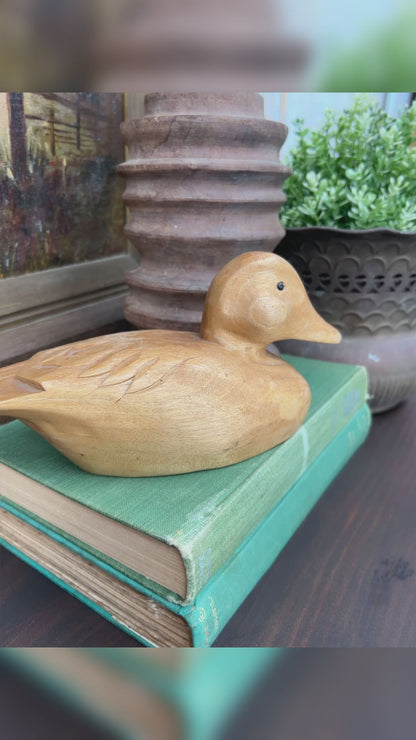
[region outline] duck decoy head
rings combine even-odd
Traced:
[[[264,348],[273,341],[287,339],[296,339],[328,343],[340,343],[342,334],[323,319],[319,315],[312,306],[301,279],[293,267],[281,257],[272,253],[258,252],[248,252],[235,258],[219,271],[213,280],[207,295],[201,327],[201,336],[209,341],[215,341],[235,348],[253,345]]]

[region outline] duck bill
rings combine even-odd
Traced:
[[[341,342],[342,336],[340,332],[334,327],[328,323],[309,305],[307,312],[302,317],[299,329],[292,337],[304,341],[309,341],[325,343],[331,343],[336,344]]]

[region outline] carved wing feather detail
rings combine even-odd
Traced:
[[[118,385],[130,381],[134,382],[143,375],[159,361],[159,357],[155,357],[149,360],[144,361],[138,366],[137,361],[134,363],[130,362],[126,368],[121,368],[120,372],[107,374],[103,381],[100,383],[100,387],[105,387]]]
[[[136,389],[133,389],[126,391],[130,394],[135,394],[144,392],[152,389],[162,384],[169,377],[180,369],[184,365],[189,361],[197,359],[197,357],[190,357],[176,363],[165,371],[165,372],[148,385],[140,387]],[[134,388],[134,384],[130,388]]]
[[[47,391],[60,387],[78,387],[82,392],[102,394],[106,388],[119,387],[120,395],[111,393],[112,402],[117,403],[127,395],[147,392],[157,388],[189,362],[196,360],[199,355],[184,357],[180,347],[171,349],[166,358],[161,357],[161,343],[156,341],[155,346],[144,346],[140,338],[136,336],[134,342],[128,337],[119,342],[117,337],[113,337],[95,341],[87,340],[80,344],[42,352],[28,361],[16,377],[35,388]]]

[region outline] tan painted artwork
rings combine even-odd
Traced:
[[[125,158],[119,128],[123,115],[123,96],[119,94],[97,93],[0,93],[0,277],[6,277],[94,259],[121,251],[126,247],[123,235],[124,209],[121,198],[122,187],[115,172],[115,166]]]

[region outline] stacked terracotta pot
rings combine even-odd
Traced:
[[[179,93],[171,94],[152,93],[146,96],[144,117],[124,122],[122,129],[129,151],[129,159],[117,169],[127,179],[124,197],[129,213],[125,231],[141,258],[140,266],[125,277],[131,291],[125,305],[126,318],[140,328],[198,329],[205,295],[213,276],[228,261],[242,252],[254,250],[272,251],[285,233],[279,222],[279,209],[284,200],[282,184],[291,171],[279,161],[280,149],[287,135],[287,127],[282,123],[265,120],[263,98],[257,93],[218,94]]]

